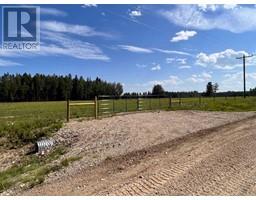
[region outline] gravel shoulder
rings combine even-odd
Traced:
[[[123,116],[117,116],[100,120],[82,121],[83,122],[74,121],[67,124],[55,134],[55,139],[60,142],[64,142],[70,145],[70,150],[65,156],[80,156],[84,157],[64,170],[51,174],[43,184],[36,187],[21,194],[28,195],[79,195],[102,194],[128,195],[159,194],[184,194],[163,189],[170,179],[170,177],[167,172],[171,166],[175,168],[179,163],[189,163],[183,168],[179,167],[181,172],[191,167],[189,166],[194,166],[196,161],[200,162],[206,158],[209,154],[207,150],[208,146],[215,150],[215,144],[209,145],[213,139],[209,139],[209,141],[194,140],[183,143],[184,137],[192,138],[193,134],[202,133],[203,130],[212,130],[209,132],[216,132],[215,127],[225,127],[229,124],[238,125],[238,130],[242,124],[232,122],[244,120],[255,115],[254,112],[225,113],[219,112],[183,111],[172,111],[168,112],[162,111],[160,112],[131,114]],[[133,190],[139,190],[133,188],[133,182],[140,187],[145,184],[136,183],[146,176],[150,177],[154,174],[158,174],[159,169],[164,170],[159,173],[164,175],[159,181],[159,177],[154,178],[158,182],[159,187],[148,186],[156,189],[147,189],[143,192],[124,192],[116,189],[113,191],[108,189],[109,185],[116,185],[116,188],[123,188],[127,187]],[[226,133],[218,130],[219,141],[221,141],[223,146],[228,141],[222,134]],[[180,151],[169,154],[168,152],[174,151],[173,147],[177,147]],[[172,155],[168,158],[161,159],[163,155]],[[188,190],[188,194],[194,194],[192,191]],[[179,156],[181,156],[181,161],[177,160]],[[163,166],[169,166],[166,170]],[[237,132],[239,138],[241,133]],[[191,156],[194,150],[195,155]],[[193,164],[188,162],[193,160]]]

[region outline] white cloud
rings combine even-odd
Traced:
[[[96,31],[92,28],[88,26],[84,25],[79,25],[71,24],[55,21],[41,21],[41,29],[54,32],[62,33],[66,33],[83,36],[96,36],[111,37],[109,34]]]
[[[223,79],[220,84],[221,86],[220,90],[222,91],[226,91],[231,90],[229,91],[235,90],[242,91],[243,89],[243,73],[241,72],[237,72],[233,73],[228,73],[223,76]],[[249,88],[254,88],[256,84],[256,73],[246,73],[246,82],[247,90],[249,90]]]
[[[201,72],[203,73],[197,74],[190,75],[192,76],[187,79],[187,80],[194,83],[202,83],[207,82],[211,80],[212,76],[211,74],[206,72]]]
[[[132,45],[118,45],[119,49],[121,49],[136,53],[149,53],[158,52],[166,54],[174,54],[188,56],[194,56],[191,54],[186,52],[173,50],[169,50],[156,48],[148,48],[140,47]]]
[[[192,67],[188,65],[183,65],[178,67],[180,68],[178,69],[190,69]]]
[[[158,84],[162,85],[165,90],[168,91],[179,91],[181,86],[182,86],[184,82],[177,76],[173,75],[172,75],[167,78],[168,79],[160,80],[154,80],[142,83],[126,84],[126,86],[125,90],[128,91],[132,92],[136,91],[137,92],[148,91],[152,91],[153,86],[157,84]]]
[[[55,29],[47,28],[46,29],[44,25],[41,30],[41,42],[40,51],[7,51],[1,50],[0,55],[3,57],[11,57],[9,58],[18,57],[25,57],[30,58],[33,56],[67,56],[78,59],[87,60],[93,60],[108,61],[111,59],[106,55],[105,55],[101,49],[95,45],[91,43],[82,41],[70,36],[69,31],[64,29],[57,28],[58,32]]]
[[[175,62],[180,65],[186,65],[187,63],[187,59],[185,58],[166,58],[166,63],[168,64],[175,63]]]
[[[241,66],[241,60],[237,60],[236,57],[239,57],[243,55],[243,54],[247,55],[249,54],[245,51],[236,51],[232,49],[227,49],[223,51],[210,54],[202,53],[202,52],[197,55],[196,58],[196,62],[195,64],[200,66],[207,67],[213,67],[218,69],[229,70],[236,68]],[[256,64],[255,59],[256,58],[248,58],[247,61],[247,65],[249,65]]]
[[[256,7],[241,6],[237,7],[233,5],[234,6],[221,6],[221,9],[218,9],[218,14],[210,15],[206,10],[211,7],[209,5],[205,10],[203,6],[199,7],[196,5],[177,5],[174,9],[161,11],[159,13],[171,22],[182,27],[197,29],[202,30],[220,29],[230,31],[235,33],[239,33],[247,31],[256,30]],[[213,8],[210,9],[213,10]],[[247,19],[250,18],[250,20]]]
[[[148,67],[144,64],[137,64],[135,65],[139,68],[145,68]]]
[[[147,64],[137,64],[135,65],[139,68],[147,68],[151,70],[152,71],[157,71],[161,70],[161,65],[154,62],[150,64],[145,65]]]
[[[237,8],[237,4],[224,4],[223,7],[225,9],[232,9]]]
[[[142,16],[142,14],[140,10],[133,10],[129,11],[129,16],[132,17],[138,17]]]
[[[174,85],[177,85],[183,83],[183,81],[177,76],[171,76],[173,75],[169,76],[169,80],[166,82]]]
[[[179,64],[185,65],[187,63],[186,60],[188,59],[184,58],[178,58],[177,61]]]
[[[176,59],[174,58],[166,58],[166,63],[169,64],[173,63]]]
[[[97,7],[97,4],[83,4],[82,7],[84,8],[93,7]]]
[[[181,32],[177,32],[176,35],[177,36],[174,36],[171,40],[171,42],[177,42],[185,40],[187,40],[192,37],[196,35],[198,33],[195,31],[179,31]]]
[[[208,80],[212,78],[212,75],[210,73],[204,72],[201,74],[201,78],[202,77]]]
[[[214,12],[217,10],[224,9],[228,10],[231,9],[231,10],[238,7],[237,4],[222,4],[224,5],[218,4],[198,4],[198,9],[205,12],[209,11]]]
[[[72,39],[70,38],[65,38],[65,40],[66,41],[58,42],[54,39],[54,44],[52,43],[45,43],[41,44],[40,49],[40,51],[28,51],[24,52],[16,51],[12,51],[12,54],[5,54],[2,49],[2,51],[0,51],[0,54],[2,54],[6,57],[26,57],[30,58],[33,56],[66,56],[84,60],[93,60],[108,61],[111,59],[106,55],[104,54],[100,48],[95,45],[90,43]]]
[[[43,14],[48,15],[59,16],[63,16],[61,17],[67,16],[67,13],[63,11],[53,8],[49,8],[41,7],[40,9],[40,13]]]
[[[3,49],[0,48],[0,56],[3,57],[22,57],[26,51],[24,51],[21,53],[20,53],[17,51],[7,51]]]
[[[219,5],[211,4],[198,4],[198,9],[205,12],[208,11],[216,11],[216,10],[218,6]]]
[[[100,48],[95,45],[91,43],[86,42],[67,36],[66,34],[47,31],[42,31],[41,33],[44,39],[45,37],[46,39],[46,43],[41,44],[40,51],[37,53],[40,55],[59,55],[72,56],[70,57],[86,60],[99,60],[106,61],[110,60],[110,58],[104,54]]]
[[[169,50],[156,48],[153,48],[153,50],[163,53],[168,54],[176,54],[181,55],[192,56],[192,54],[186,52],[173,50]]]
[[[157,71],[161,70],[161,66],[158,64],[154,64],[154,65],[151,69],[151,71]]]
[[[162,80],[156,80],[148,82],[148,84],[152,86],[158,84],[162,85],[164,87],[168,87],[174,85],[179,85],[183,83],[183,82],[178,76],[170,75],[168,79]]]
[[[0,65],[1,67],[10,66],[21,66],[22,64],[11,61],[10,60],[0,59]]]
[[[41,46],[39,54],[42,55],[63,55],[85,60],[98,60],[107,61],[111,59],[108,56],[104,55],[102,51],[98,47],[93,44],[77,40],[66,40],[65,43],[56,45],[50,45],[44,46],[46,45]]]
[[[121,49],[129,51],[135,53],[152,53],[154,52],[150,49],[148,49],[140,47],[129,45],[118,45]]]

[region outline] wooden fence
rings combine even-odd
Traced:
[[[188,109],[198,107],[207,106],[211,102],[216,102],[220,100],[223,101],[227,101],[230,99],[236,100],[237,97],[202,97],[199,94],[198,97],[185,98],[177,97],[175,98],[163,96],[164,97],[152,96],[147,96],[125,97],[117,97],[109,96],[103,95],[105,96],[100,96],[96,97],[92,100],[87,102],[78,102],[67,100],[67,113],[66,118],[68,122],[70,119],[70,112],[72,107],[80,107],[86,109],[91,109],[90,117],[94,117],[96,119],[99,117],[105,117],[112,116],[118,113],[135,112],[147,111],[152,110],[167,110],[184,109]]]

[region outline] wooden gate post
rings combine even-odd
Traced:
[[[67,115],[66,116],[67,122],[69,122],[70,116],[70,110],[69,99],[67,99]]]
[[[95,96],[94,104],[95,106],[94,105],[95,109],[95,119],[99,118],[98,117],[98,103],[97,96]]]
[[[112,114],[116,113],[115,112],[115,97],[113,97],[112,106]]]

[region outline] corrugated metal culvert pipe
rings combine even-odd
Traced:
[[[35,150],[38,154],[43,155],[48,152],[53,148],[55,141],[53,139],[49,139],[43,138],[39,140],[38,140],[35,145]]]

